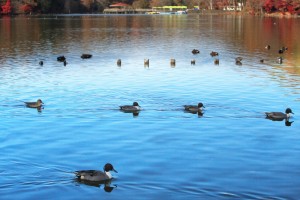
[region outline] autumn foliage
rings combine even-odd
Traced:
[[[211,9],[222,10],[228,6],[237,6],[238,4],[242,4],[242,10],[249,12],[251,11],[255,13],[281,13],[300,14],[300,0],[0,0],[0,2],[7,2],[0,6],[0,14],[9,14],[13,12],[20,13],[61,13],[66,12],[70,13],[75,12],[81,13],[88,12],[101,12],[110,5],[117,2],[129,4],[136,8],[147,8],[163,6],[186,6],[190,9],[195,7],[193,6],[200,6],[200,9]],[[14,11],[12,8],[14,5]]]
[[[32,12],[33,10],[33,6],[28,4],[23,5],[21,7],[21,11],[22,11],[27,14]]]
[[[12,13],[12,9],[11,2],[10,0],[7,0],[6,4],[2,6],[1,5],[2,11],[1,13],[4,14],[11,14]]]
[[[288,12],[292,14],[296,14],[296,13],[300,14],[300,2],[297,0],[265,0],[263,7],[265,11],[265,12],[270,13],[275,12],[279,12],[283,13]]]

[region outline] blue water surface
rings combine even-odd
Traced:
[[[299,42],[285,53],[283,65],[276,63],[278,55],[277,50],[284,44],[288,45],[296,36],[294,28],[290,30],[288,39],[278,38],[281,28],[290,24],[299,25],[299,19],[271,19],[225,16],[171,16],[111,15],[84,16],[24,17],[1,18],[0,97],[0,147],[1,151],[0,164],[0,199],[218,199],[298,199],[300,182],[299,144],[300,140],[298,115],[300,111]],[[106,162],[111,162],[119,173],[115,173],[108,192],[103,185],[93,186],[77,182],[72,171],[84,169],[102,169]],[[288,122],[265,120],[264,111],[283,111],[290,106],[295,114]],[[206,110],[202,116],[183,111],[183,105],[203,102]],[[142,108],[138,116],[120,111],[118,106],[134,102],[138,101]],[[25,107],[23,101],[35,101],[40,98],[45,103],[42,111]],[[214,65],[214,58],[210,56],[210,51],[219,51],[220,65]],[[55,59],[61,54],[67,58],[67,67]],[[94,57],[84,60],[80,58],[82,53],[90,53]],[[275,33],[270,35],[265,28],[271,21],[276,21],[269,29]],[[234,64],[237,56],[243,57],[242,66]],[[266,51],[264,45],[272,42],[272,50]],[[190,52],[195,48],[199,49],[201,54],[194,55]],[[176,66],[170,66],[170,58],[176,59]],[[149,67],[143,64],[145,58],[150,59]],[[117,59],[122,59],[122,66],[117,66]],[[196,65],[191,65],[191,59],[196,59]],[[44,63],[43,67],[38,64],[41,59]],[[265,63],[259,62],[264,57]]]

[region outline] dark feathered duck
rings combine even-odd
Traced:
[[[285,119],[288,120],[291,116],[291,114],[294,114],[291,109],[292,108],[287,108],[285,112],[286,113],[278,112],[265,112],[266,118],[269,119],[276,121],[281,121]]]
[[[112,175],[111,175],[110,171],[114,171],[114,172],[118,173],[114,168],[112,164],[108,163],[104,166],[103,170],[105,171],[95,170],[84,170],[76,171],[74,172],[76,176],[79,180],[87,181],[91,181],[98,182],[107,180],[112,179]]]
[[[43,104],[42,100],[40,99],[39,99],[35,102],[24,102],[26,106],[26,107],[33,108],[40,108]]]
[[[127,112],[136,112],[141,110],[141,108],[137,102],[133,102],[133,104],[131,105],[126,105],[120,106],[120,110]]]

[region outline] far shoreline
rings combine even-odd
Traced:
[[[201,10],[199,11],[189,11],[187,15],[222,15],[243,16],[264,17],[285,18],[300,18],[300,15],[296,14],[292,14],[288,12],[284,13],[280,12],[268,13],[251,13],[244,11],[232,11],[212,10]],[[10,16],[24,16],[28,17],[33,16],[33,17],[44,16],[87,16],[108,15],[112,15],[110,16],[117,15],[150,15],[146,13],[141,13],[117,14],[116,14],[100,12],[98,13],[51,13],[47,14],[35,13],[30,14],[20,13],[16,13],[8,15],[0,15],[0,19],[1,17]],[[156,14],[159,15],[161,14]]]

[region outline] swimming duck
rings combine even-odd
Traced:
[[[92,57],[92,55],[90,54],[82,54],[81,57],[83,59],[88,59]]]
[[[88,181],[93,181],[98,182],[112,179],[113,178],[110,172],[110,171],[114,171],[114,172],[118,173],[110,163],[106,163],[108,164],[105,164],[104,169],[103,167],[104,172],[97,170],[84,170],[76,171],[74,172],[76,176],[79,180]]]
[[[199,54],[201,52],[199,50],[195,49],[193,49],[192,52],[192,54]]]
[[[237,57],[235,58],[236,64],[237,65],[242,65],[242,62],[241,62],[243,58],[241,57]]]
[[[173,66],[175,66],[176,62],[176,60],[172,58],[170,61],[170,65]]]
[[[149,66],[149,59],[144,59],[144,66]]]
[[[215,65],[219,65],[219,59],[215,59],[214,62]]]
[[[199,102],[201,103],[198,103],[198,105],[184,105],[184,107],[185,111],[194,112],[194,113],[201,112],[204,110],[202,109],[206,107],[202,104],[204,103]]]
[[[277,51],[279,52],[277,53],[281,54],[288,50],[288,48],[287,47],[283,47]]]
[[[219,52],[216,52],[212,51],[210,54],[212,57],[220,55],[217,53]]]
[[[195,65],[196,61],[197,60],[193,59],[191,61],[191,65]]]
[[[43,66],[43,61],[40,61],[39,64],[41,66]]]
[[[141,110],[141,108],[137,102],[133,102],[133,105],[126,105],[120,106],[120,110],[127,112],[136,112]]]
[[[57,61],[62,62],[63,62],[67,59],[63,56],[59,56],[58,58],[57,56]]]
[[[279,59],[276,61],[280,64],[282,64],[283,60],[283,58],[281,57],[276,58]]]
[[[119,66],[120,68],[121,64],[121,59],[118,59],[117,62],[117,66]]]
[[[33,108],[40,108],[43,104],[42,100],[40,99],[39,99],[35,102],[24,102],[26,106],[26,107]]]
[[[269,50],[270,49],[270,45],[266,45],[265,48],[265,49]]]
[[[242,61],[243,58],[241,57],[236,57],[235,60],[238,61]]]
[[[286,113],[278,112],[265,112],[267,120],[268,119],[270,119],[276,121],[281,121],[285,119],[289,119],[291,116],[291,114],[294,114],[290,108],[287,108],[285,112]]]

